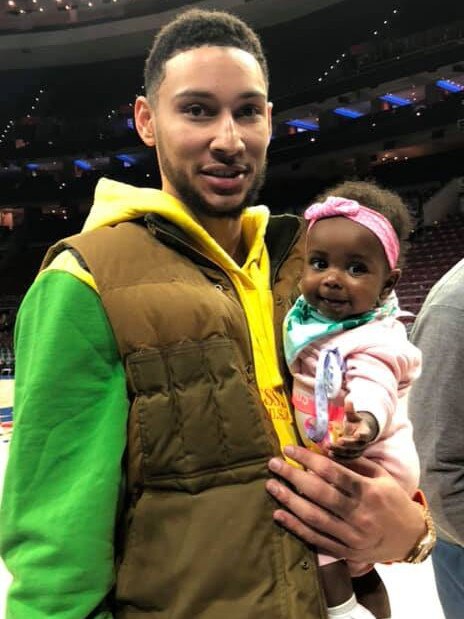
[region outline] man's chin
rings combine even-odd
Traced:
[[[238,219],[241,215],[245,207],[244,205],[238,205],[240,206],[230,207],[219,209],[211,206],[207,206],[197,213],[200,215],[206,216],[212,219]]]
[[[175,178],[176,182],[171,181],[171,184],[176,187],[178,195],[181,199],[198,218],[206,217],[214,219],[238,219],[245,208],[254,204],[262,184],[262,176],[260,175],[254,184],[234,194],[220,194],[216,192],[204,191],[203,187],[196,187],[192,184],[185,182],[180,182],[184,179]]]
[[[247,201],[248,196],[239,197],[233,196],[216,196],[211,199],[205,196],[197,196],[195,200],[190,199],[189,205],[196,214],[218,219],[236,219],[240,216],[246,206],[248,206]]]
[[[236,200],[223,203],[218,203],[212,202],[206,203],[206,208],[210,213],[213,218],[215,216],[220,218],[225,217],[235,217],[241,214],[246,206],[244,198],[241,200]]]

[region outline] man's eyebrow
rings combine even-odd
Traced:
[[[178,99],[192,97],[202,98],[209,99],[215,99],[217,98],[215,94],[209,91],[203,90],[191,89],[187,89],[176,94],[174,98]],[[247,91],[238,94],[237,98],[242,99],[261,98],[265,99],[267,94],[262,91],[255,90],[253,91]]]

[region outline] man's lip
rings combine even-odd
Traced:
[[[201,173],[208,176],[212,176],[218,178],[229,178],[228,176],[222,176],[222,174],[228,174],[232,175],[231,178],[244,174],[248,173],[249,169],[248,166],[240,164],[227,165],[215,164],[210,164],[202,167],[200,170]]]
[[[231,195],[242,192],[246,185],[246,175],[242,173],[237,174],[231,177],[225,177],[202,173],[201,175],[204,183],[212,191],[221,195]]]

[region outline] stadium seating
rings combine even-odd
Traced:
[[[406,259],[406,264],[404,268],[402,277],[396,289],[402,309],[417,314],[427,294],[436,281],[447,271],[463,257],[464,235],[464,218],[460,216],[454,216],[430,228],[425,229],[420,238],[413,240]]]

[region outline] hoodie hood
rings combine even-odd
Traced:
[[[97,184],[95,192],[94,202],[83,228],[83,232],[96,229],[107,225],[111,225],[139,218],[148,213],[157,213],[167,218],[169,214],[177,215],[177,218],[181,218],[183,213],[187,213],[187,209],[179,200],[160,190],[149,188],[141,188],[102,177]]]
[[[242,216],[243,233],[249,252],[246,264],[240,267],[207,232],[184,203],[164,191],[151,188],[141,188],[102,177],[96,186],[94,202],[83,228],[84,232],[108,225],[113,225],[142,217],[149,213],[159,215],[177,226],[192,240],[192,244],[225,269],[243,273],[243,268],[252,261],[260,260],[264,247],[264,237],[269,217],[269,209],[264,206],[257,206],[244,209]]]

